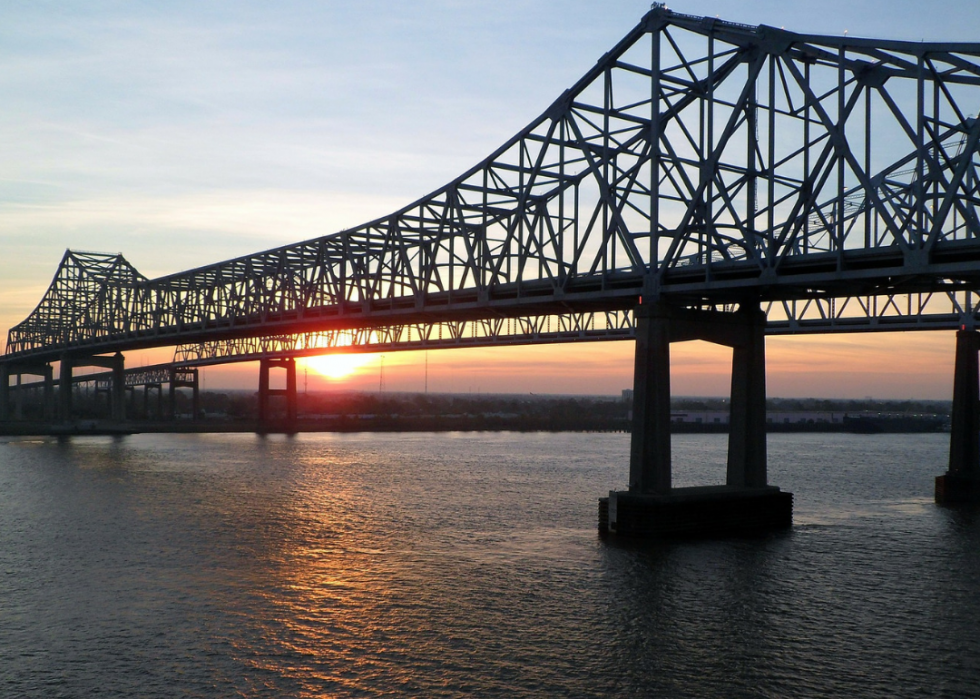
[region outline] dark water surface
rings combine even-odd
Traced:
[[[123,438],[11,439],[0,443],[0,697],[454,696],[980,696],[980,515],[937,507],[932,503],[933,478],[944,470],[947,435],[771,435],[770,481],[796,494],[796,524],[791,532],[756,539],[635,546],[606,544],[595,536],[596,497],[627,482],[628,434],[322,434],[265,439],[250,435],[146,435]],[[675,485],[714,484],[724,479],[725,435],[677,435],[675,439]]]

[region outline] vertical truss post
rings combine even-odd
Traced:
[[[649,228],[650,232],[649,263],[651,269],[647,271],[648,283],[652,283],[652,277],[658,273],[657,263],[659,258],[660,216],[660,191],[659,182],[661,174],[661,145],[660,141],[662,127],[660,122],[661,84],[660,63],[661,47],[660,42],[661,32],[655,30],[652,34],[651,51],[651,92],[650,141],[651,163],[650,176],[651,204]]]
[[[977,357],[980,352],[980,333],[965,329],[957,332],[950,439],[949,464],[947,473],[936,478],[935,498],[937,503],[951,503],[980,500],[980,418],[980,362]]]

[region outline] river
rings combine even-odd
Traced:
[[[0,439],[0,697],[643,696],[679,697],[904,696],[980,696],[980,511],[940,508],[933,503],[933,478],[945,470],[948,435],[770,434],[770,482],[795,493],[795,524],[791,531],[747,539],[638,544],[603,541],[596,535],[596,499],[627,482],[629,435],[596,433],[361,433],[265,437],[243,434]],[[724,479],[725,435],[674,435],[675,486],[719,483]]]

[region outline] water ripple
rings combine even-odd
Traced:
[[[791,532],[752,539],[650,544],[604,543],[595,536],[595,497],[625,482],[628,458],[627,434],[313,435],[263,439],[248,435],[184,435],[0,441],[0,695],[36,697],[610,696],[731,697],[838,696],[977,696],[980,685],[980,514],[934,506],[931,480],[944,469],[945,436],[773,435],[770,439],[771,480],[796,495],[796,525]],[[674,444],[677,484],[721,482],[726,444],[721,435],[678,435]]]

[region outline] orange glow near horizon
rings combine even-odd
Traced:
[[[333,354],[299,360],[300,371],[309,374],[301,379],[309,391],[330,390],[378,391],[381,387],[392,392],[479,393],[529,393],[616,395],[633,385],[633,341],[574,344],[458,348],[441,350],[385,352],[383,366],[380,353]],[[789,336],[767,338],[767,395],[771,397],[951,399],[955,340],[954,332],[899,333]],[[725,396],[730,391],[731,349],[696,341],[671,345],[671,391],[674,396]],[[201,367],[202,387],[208,390],[257,390],[258,362]],[[170,360],[173,350],[126,353],[128,368]]]
[[[332,380],[340,380],[348,378],[364,366],[377,361],[378,355],[373,353],[353,353],[349,354],[331,354],[304,358],[300,360],[301,365],[307,367],[323,377]]]

